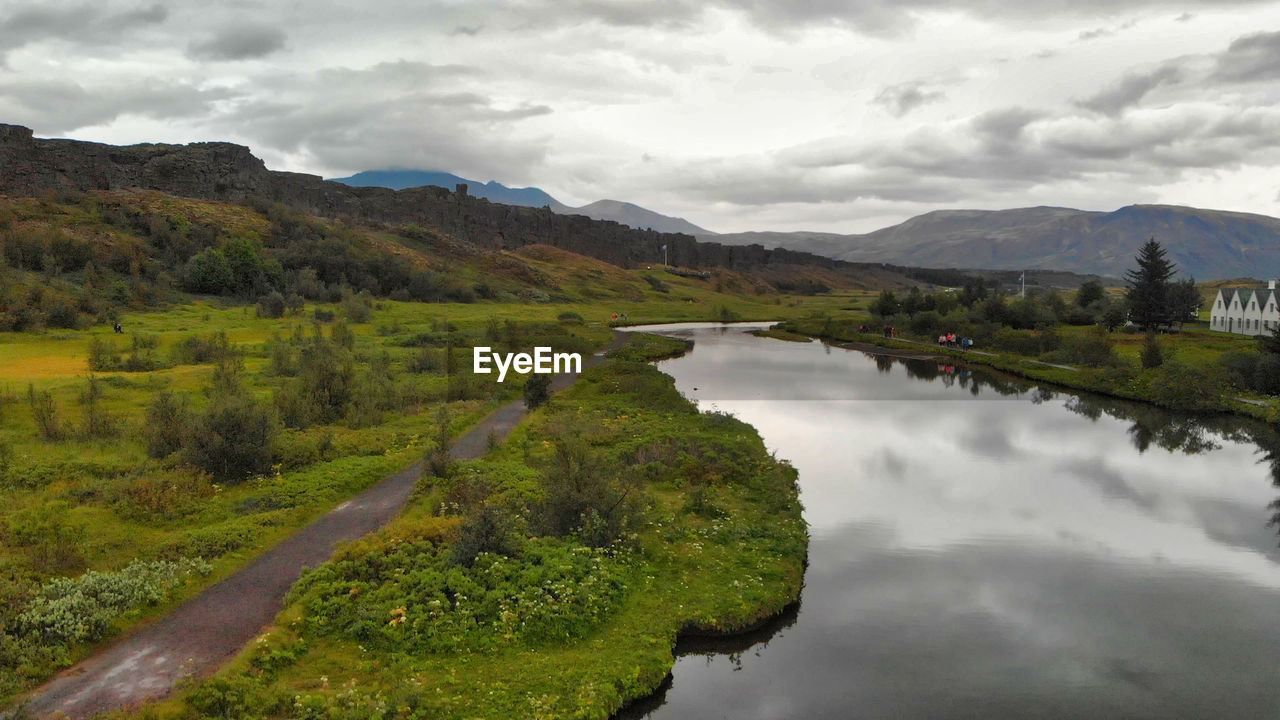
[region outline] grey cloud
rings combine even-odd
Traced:
[[[194,59],[222,61],[236,61],[260,58],[284,49],[286,36],[279,28],[262,25],[243,24],[225,27],[207,39],[188,45],[188,55]]]
[[[884,88],[875,98],[875,102],[886,107],[896,116],[900,117],[926,104],[939,101],[946,97],[943,91],[925,89],[924,85],[919,82],[910,82]]]
[[[513,177],[544,160],[544,140],[535,136],[519,136],[522,122],[553,112],[549,106],[534,102],[498,103],[476,87],[479,70],[465,66],[394,61],[363,69],[327,68],[308,73],[283,74],[272,77],[268,86],[276,92],[233,104],[215,118],[218,124],[252,142],[279,151],[311,157],[318,167],[346,171],[393,167],[442,169],[484,177]]]
[[[898,34],[913,26],[919,13],[934,11],[959,11],[973,16],[1004,23],[1033,23],[1062,18],[1108,18],[1149,8],[1164,8],[1170,4],[1156,0],[1103,0],[1085,3],[1074,0],[1042,0],[1038,3],[1019,0],[975,0],[960,6],[946,0],[799,0],[784,3],[771,0],[714,0],[707,2],[684,0],[605,2],[598,0],[579,0],[545,5],[537,3],[521,5],[518,9],[528,23],[561,25],[593,21],[618,26],[689,26],[708,9],[725,9],[741,13],[762,29],[782,31],[798,27],[838,25],[873,34]],[[1269,0],[1183,0],[1173,5],[1178,8],[1220,8],[1225,5],[1244,7],[1265,4]]]
[[[980,115],[973,120],[973,128],[980,135],[995,141],[1008,141],[1016,138],[1021,135],[1024,129],[1033,122],[1043,117],[1043,113],[1025,108],[1019,107],[1012,107],[987,112]]]
[[[68,41],[88,45],[100,45],[118,43],[122,37],[134,30],[165,22],[170,12],[161,4],[137,5],[115,10],[110,9],[107,3],[86,3],[74,5],[29,4],[19,7],[6,16],[0,16],[0,54],[28,45],[50,40]]]
[[[84,127],[105,124],[125,114],[160,119],[200,117],[210,112],[215,103],[234,96],[230,90],[220,87],[203,89],[190,84],[155,81],[142,81],[130,84],[97,86],[87,89],[76,82],[46,79],[22,80],[0,81],[0,115],[10,121],[31,126],[39,132],[58,134]]]
[[[1179,65],[1170,63],[1161,66],[1149,72],[1133,73],[1127,74],[1110,87],[1076,103],[1081,107],[1105,114],[1117,114],[1129,107],[1136,105],[1153,90],[1163,85],[1177,83],[1185,75]]]
[[[1280,32],[1265,32],[1242,37],[1234,41],[1225,52],[1217,56],[1213,77],[1217,79],[1238,82],[1250,82],[1273,81],[1280,79]]]
[[[1078,40],[1083,41],[1087,41],[1116,35],[1125,30],[1132,28],[1137,24],[1136,21],[1128,21],[1118,26],[1112,27],[1100,27],[1088,30],[1082,31],[1078,34]]]
[[[1025,193],[1030,186],[1084,182],[1098,177],[1127,188],[1166,183],[1191,170],[1230,168],[1280,159],[1280,109],[1272,108],[1186,107],[1176,106],[1138,116],[1054,116],[1019,107],[991,111],[967,120],[912,132],[894,141],[833,138],[753,158],[728,158],[679,167],[680,191],[703,201],[750,205],[792,202],[829,203],[875,198],[898,202],[924,202],[937,205],[960,200],[1004,202],[1009,193]]]

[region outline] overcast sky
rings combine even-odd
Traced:
[[[382,167],[436,169],[511,185],[537,185],[569,205],[605,198],[628,200],[718,231],[791,230],[867,231],[937,208],[1005,208],[1045,204],[1107,210],[1133,203],[1173,203],[1280,215],[1280,0],[791,0],[621,0],[411,0],[355,4],[315,0],[291,2],[0,2],[0,121],[31,126],[37,134],[109,142],[228,140],[249,145],[270,167],[335,176]]]

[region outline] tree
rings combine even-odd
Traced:
[[[1196,287],[1194,277],[1172,283],[1169,288],[1169,302],[1172,321],[1180,325],[1186,322],[1196,322],[1199,318],[1199,311],[1202,301],[1200,294]]]
[[[1102,300],[1105,296],[1105,290],[1103,285],[1097,281],[1088,281],[1081,286],[1078,291],[1075,300],[1075,304],[1080,307],[1087,307],[1095,302]]]
[[[1098,324],[1109,333],[1124,325],[1125,321],[1127,320],[1128,314],[1123,304],[1119,302],[1112,302],[1107,304],[1101,311],[1098,316]]]
[[[1153,238],[1142,246],[1136,259],[1138,267],[1126,272],[1125,277],[1130,286],[1127,293],[1127,298],[1130,308],[1130,318],[1144,330],[1153,330],[1170,324],[1174,319],[1170,302],[1170,280],[1175,273],[1172,262],[1167,258],[1167,251]]]
[[[884,290],[870,306],[869,309],[874,315],[882,317],[888,317],[898,313],[900,309],[900,304],[891,290]]]

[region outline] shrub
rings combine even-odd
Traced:
[[[269,469],[272,461],[275,439],[278,432],[275,417],[251,398],[241,394],[219,397],[204,414],[197,419],[189,440],[183,445],[189,461],[221,481],[236,482]]]
[[[257,306],[257,314],[260,317],[271,318],[275,319],[283,317],[287,308],[285,297],[279,291],[273,291],[259,299]]]
[[[545,374],[533,374],[526,381],[524,388],[523,395],[526,408],[535,409],[545,404],[550,399],[550,377]]]
[[[76,329],[80,327],[80,314],[72,304],[64,299],[59,299],[50,303],[47,307],[45,313],[47,326],[69,329]]]
[[[375,547],[362,554],[323,565],[301,578],[293,593],[308,609],[301,626],[305,635],[334,636],[372,648],[416,654],[474,652],[537,643],[559,643],[585,635],[617,609],[627,589],[630,576],[628,557],[613,551],[579,547],[557,540],[544,538],[528,544],[518,558],[479,553],[470,568],[452,563],[452,552],[443,552],[426,542],[402,542]]]
[[[119,351],[111,340],[98,336],[90,337],[87,354],[87,363],[90,370],[95,371],[107,371],[116,369],[120,363]]]
[[[713,313],[713,317],[717,322],[726,323],[735,322],[741,319],[740,315],[726,306],[720,305],[714,308]]]
[[[439,478],[449,478],[452,473],[453,461],[450,452],[452,444],[451,416],[446,405],[441,405],[437,411],[434,423],[435,443],[425,458],[424,475]]]
[[[201,364],[215,362],[234,354],[234,350],[230,346],[228,338],[224,331],[217,331],[206,337],[190,336],[185,338],[173,346],[171,353],[171,358],[174,364]]]
[[[80,400],[83,407],[84,420],[82,429],[85,436],[92,438],[106,438],[114,436],[118,432],[119,420],[100,406],[103,392],[100,382],[96,376],[90,375],[87,379],[85,389],[81,392]]]
[[[1164,356],[1162,347],[1155,332],[1148,332],[1145,339],[1141,354],[1141,364],[1144,369],[1158,368],[1164,363]]]
[[[7,544],[30,549],[33,564],[38,571],[49,573],[64,573],[76,570],[83,566],[84,560],[79,550],[88,532],[83,524],[70,522],[68,518],[68,506],[60,501],[20,511],[8,519],[6,535]]]
[[[912,333],[929,337],[935,337],[941,333],[942,329],[942,317],[935,311],[930,310],[917,313],[908,321],[907,326]]]
[[[1079,335],[1072,335],[1064,338],[1060,349],[1046,356],[1052,361],[1091,367],[1103,367],[1116,364],[1118,360],[1114,348],[1114,343],[1101,328],[1094,331]]]
[[[55,441],[63,438],[64,430],[58,412],[58,408],[51,393],[47,391],[36,391],[33,384],[28,385],[28,402],[38,431],[43,438],[48,441]]]
[[[128,610],[159,603],[191,574],[208,574],[212,568],[199,558],[176,561],[135,561],[120,571],[112,572],[89,571],[79,578],[59,578],[51,581],[41,588],[26,611],[19,616],[17,624],[21,632],[39,635],[44,642],[63,644],[97,641],[106,635],[115,619]]]
[[[165,391],[157,394],[145,412],[145,421],[143,432],[148,455],[154,458],[163,458],[181,450],[192,430],[192,419],[188,401],[185,397],[176,397]]]
[[[585,323],[583,316],[576,312],[568,311],[559,314],[557,318],[560,323],[567,324],[573,324],[580,325]]]
[[[303,348],[300,354],[298,391],[309,415],[309,422],[331,422],[345,414],[355,388],[355,376],[354,361],[350,353],[330,342],[318,340]],[[334,335],[338,334],[338,329],[346,326],[340,324],[334,328]]]
[[[276,335],[267,343],[267,351],[269,359],[269,374],[276,376],[295,376],[299,370],[295,353],[291,344],[282,340]]]
[[[313,316],[315,321],[323,323],[332,322],[335,318],[335,314],[333,311],[316,307],[313,311]]]
[[[358,294],[352,294],[348,289],[343,295],[341,306],[342,313],[349,323],[367,323],[372,317],[372,298],[365,290]]]
[[[1192,367],[1173,358],[1166,359],[1151,384],[1153,397],[1157,403],[1170,407],[1188,409],[1215,409],[1220,407],[1224,399],[1227,384],[1226,373],[1221,368],[1213,366],[1199,367]]]
[[[544,534],[577,535],[584,544],[594,547],[604,547],[619,539],[639,521],[642,491],[637,488],[631,476],[608,472],[603,463],[603,458],[594,456],[585,442],[578,437],[558,437],[554,442],[553,462],[542,478],[543,501],[535,514],[535,523]]]
[[[509,516],[498,507],[488,504],[483,504],[462,523],[459,536],[450,547],[450,558],[453,563],[464,566],[471,567],[480,553],[511,556],[517,554],[519,547],[518,539],[511,526],[512,522]]]

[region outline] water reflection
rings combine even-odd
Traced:
[[[1269,518],[1280,522],[1280,445],[1271,426],[1218,416],[1197,417],[1101,397],[1058,392],[1005,376],[932,361],[893,358],[755,338],[730,330],[693,333],[698,343],[693,354],[661,365],[701,406],[732,412],[759,428],[768,445],[797,466],[813,537],[802,607],[785,630],[744,652],[741,643],[678,658],[670,687],[631,718],[893,718],[1280,717],[1276,688],[1280,678],[1280,560]]]

